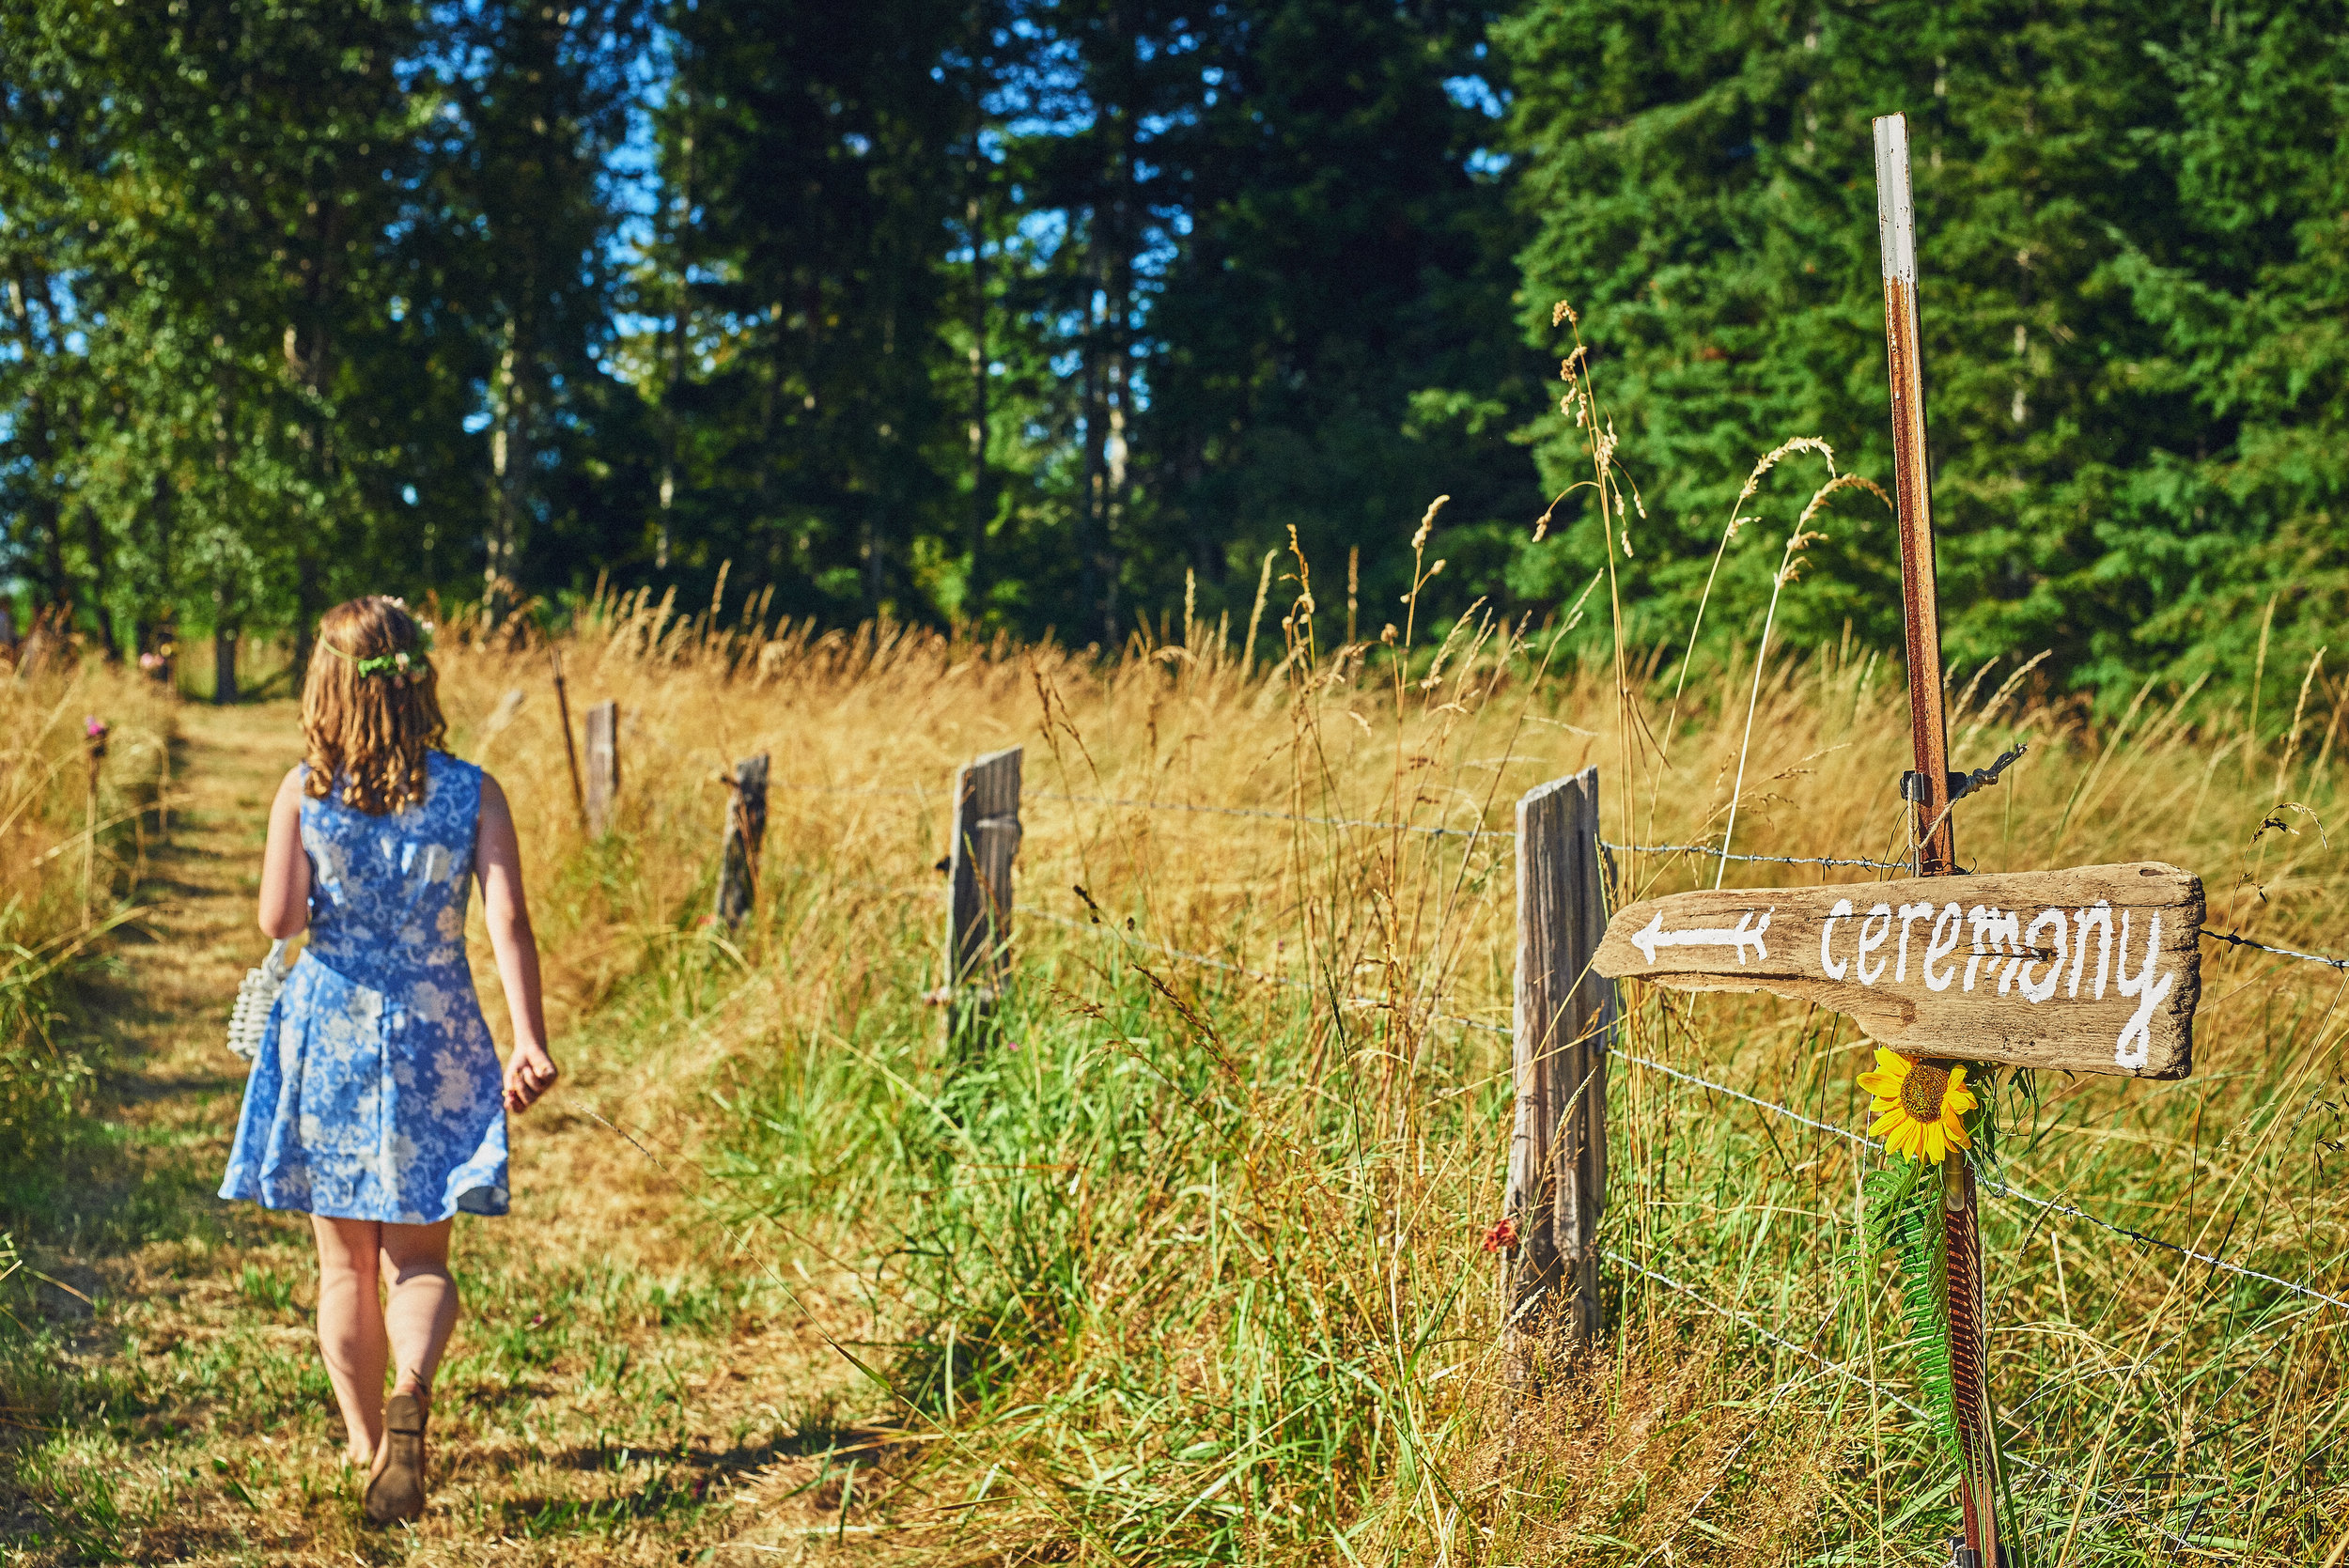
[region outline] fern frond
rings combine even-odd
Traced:
[[[1874,1192],[1868,1192],[1867,1229],[1872,1243],[1879,1235],[1897,1262],[1908,1336],[1926,1405],[1935,1412],[1953,1451],[1961,1452],[1953,1391],[1946,1257],[1947,1236],[1941,1212],[1940,1182],[1919,1180],[1920,1163],[1902,1161],[1910,1168],[1899,1180],[1880,1184],[1884,1203],[1879,1211]]]

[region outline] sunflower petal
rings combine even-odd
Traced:
[[[1906,1118],[1898,1105],[1878,1108],[1884,1112],[1868,1127],[1869,1136],[1883,1136],[1896,1128]]]
[[[1947,1154],[1947,1147],[1941,1124],[1937,1122],[1921,1124],[1921,1134],[1926,1157],[1932,1163],[1940,1163]]]
[[[1970,1138],[1960,1120],[1955,1115],[1945,1115],[1939,1124],[1950,1144],[1957,1149],[1971,1149]]]

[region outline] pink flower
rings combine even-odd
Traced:
[[[1506,1217],[1490,1225],[1482,1237],[1483,1250],[1488,1252],[1501,1252],[1514,1250],[1519,1240],[1514,1221]]]
[[[91,739],[102,739],[109,732],[109,725],[101,719],[96,716],[86,716],[86,736]]]

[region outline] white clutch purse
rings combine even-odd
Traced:
[[[275,939],[261,966],[249,970],[239,986],[228,1025],[227,1047],[233,1053],[251,1063],[257,1056],[270,1013],[284,985],[289,966],[286,956],[288,939]]]

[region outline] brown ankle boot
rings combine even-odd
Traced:
[[[396,1393],[386,1402],[382,1464],[368,1482],[363,1504],[369,1522],[383,1525],[417,1519],[425,1510],[426,1412],[422,1401],[412,1393]]]

